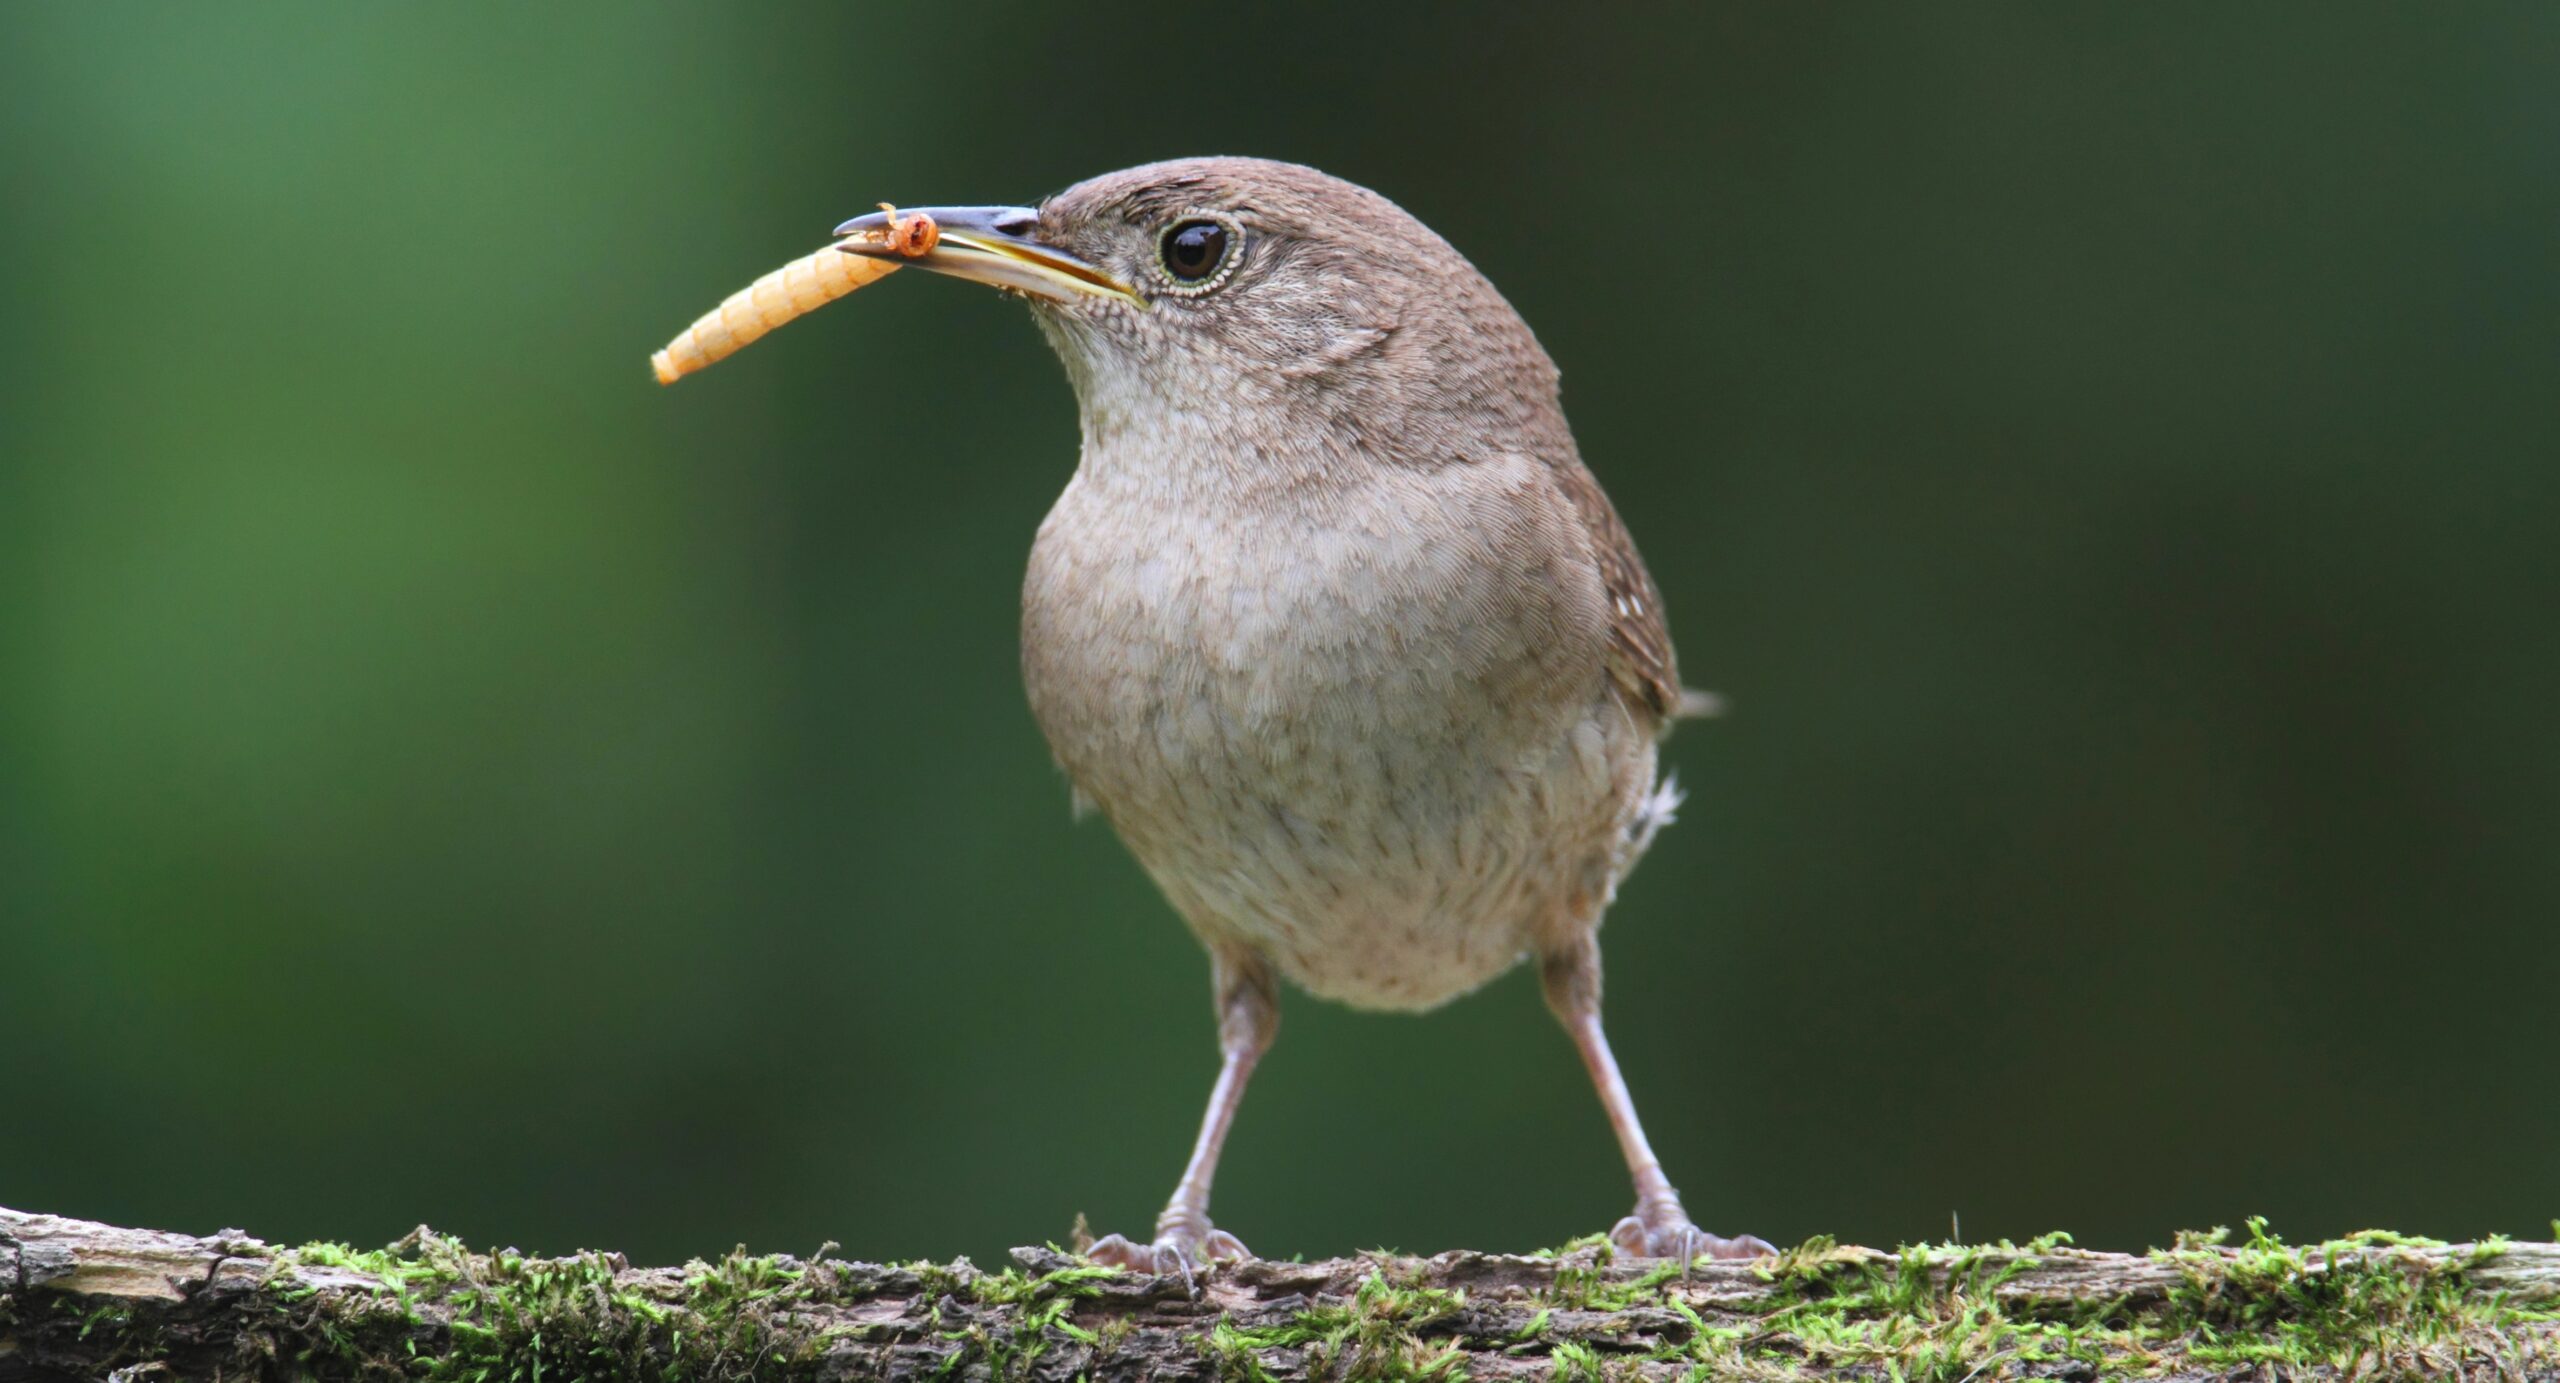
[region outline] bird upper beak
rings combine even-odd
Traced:
[[[1121,278],[1038,240],[1038,212],[1031,208],[999,206],[886,209],[845,221],[834,230],[838,237],[854,237],[836,246],[844,252],[923,268],[1060,303],[1098,296],[1144,309],[1149,303]],[[919,215],[931,216],[938,233],[932,248],[917,256],[901,252],[886,234],[894,221]]]

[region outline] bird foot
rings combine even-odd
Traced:
[[[1610,1240],[1620,1255],[1629,1257],[1674,1259],[1685,1264],[1703,1257],[1724,1260],[1742,1260],[1774,1255],[1777,1250],[1768,1242],[1750,1234],[1728,1239],[1706,1232],[1691,1222],[1676,1199],[1640,1201],[1635,1213],[1619,1221],[1610,1232]]]
[[[1192,1293],[1197,1294],[1195,1274],[1214,1260],[1249,1260],[1253,1255],[1236,1236],[1200,1220],[1172,1227],[1162,1227],[1154,1242],[1140,1245],[1117,1233],[1096,1240],[1084,1256],[1096,1263],[1159,1276],[1179,1276]]]

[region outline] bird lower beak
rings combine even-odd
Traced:
[[[848,220],[834,230],[838,237],[851,237],[835,247],[847,253],[919,267],[1062,304],[1090,296],[1116,300],[1143,309],[1148,302],[1121,278],[1037,240],[1038,212],[1031,208],[992,206],[911,208],[873,213]],[[930,247],[919,254],[899,246],[891,228],[919,215],[930,217],[937,233]]]

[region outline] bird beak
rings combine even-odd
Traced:
[[[835,235],[848,238],[835,247],[845,253],[923,268],[1061,304],[1090,296],[1112,299],[1143,309],[1149,303],[1121,278],[1038,240],[1038,211],[1024,207],[985,206],[888,209],[850,219],[836,228]],[[889,232],[892,225],[919,215],[931,217],[937,232],[931,248],[918,255],[902,252]]]

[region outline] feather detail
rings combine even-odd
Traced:
[[[1689,693],[1681,686],[1661,597],[1620,517],[1588,468],[1578,459],[1569,456],[1549,466],[1560,489],[1583,522],[1610,607],[1609,673],[1629,707],[1657,732],[1690,710]]]

